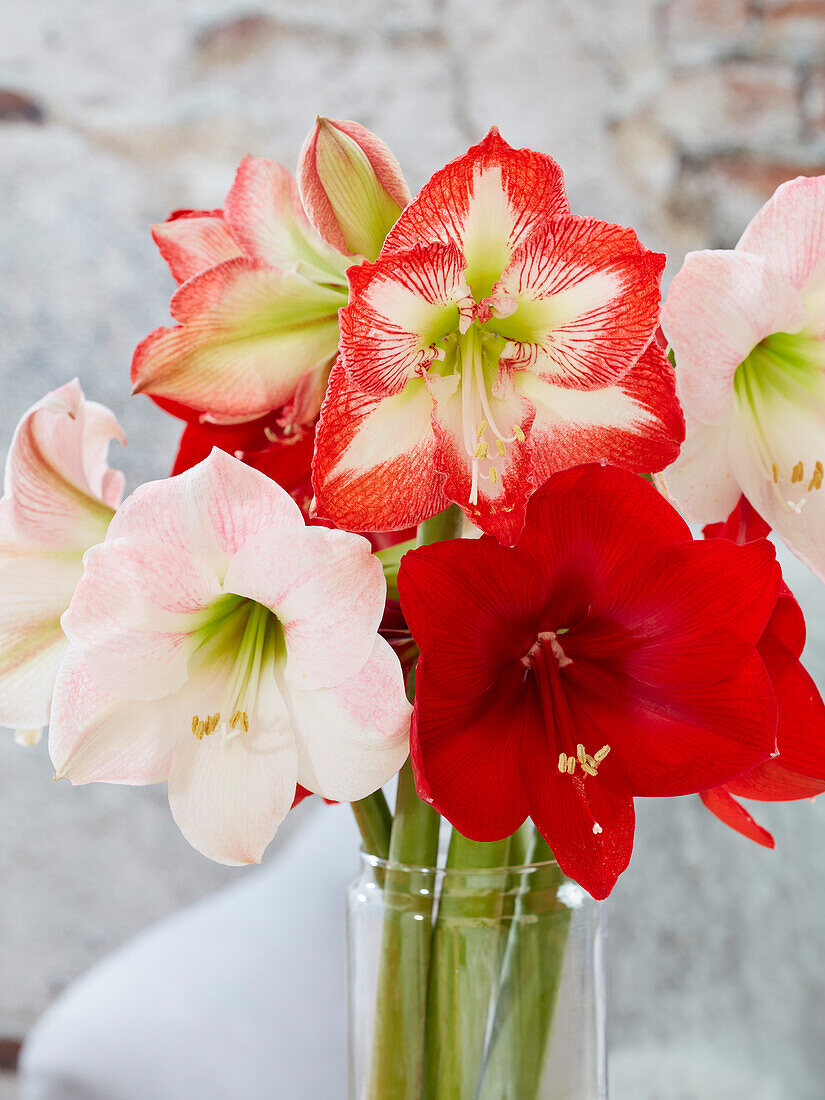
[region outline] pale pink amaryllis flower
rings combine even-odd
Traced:
[[[312,424],[318,412],[338,343],[338,309],[347,302],[346,268],[367,256],[373,258],[410,195],[399,166],[383,142],[357,123],[319,119],[306,141],[300,171],[305,203],[290,172],[265,158],[245,157],[222,210],[175,212],[167,222],[153,226],[153,236],[179,285],[169,307],[178,326],[155,330],[137,347],[131,370],[135,390],[187,406],[193,419],[223,423],[254,420],[278,410],[282,426]]]
[[[410,715],[399,662],[388,643],[378,635],[386,588],[381,566],[363,536],[305,525],[300,509],[285,490],[258,471],[217,449],[205,460],[182,475],[141,486],[118,510],[104,543],[86,554],[84,574],[62,623],[72,646],[58,673],[50,731],[50,750],[57,774],[79,784],[94,781],[139,784],[167,781],[172,814],[189,843],[211,858],[232,865],[258,861],[295,799],[297,785],[335,801],[357,800],[375,791],[395,773],[407,755]]]
[[[734,249],[691,252],[669,288],[662,316],[662,326],[675,354],[678,390],[688,421],[687,441],[678,460],[665,474],[667,491],[690,519],[704,524],[724,521],[742,494],[799,558],[825,581],[825,176],[797,178],[781,185],[748,226]]]
[[[35,744],[49,719],[51,697],[57,668],[69,645],[59,624],[82,573],[82,556],[89,547],[102,541],[122,495],[124,476],[107,465],[107,449],[112,438],[125,443],[119,424],[108,408],[86,400],[77,379],[47,394],[23,416],[14,434],[6,462],[3,498],[0,502],[0,725],[13,728],[20,743]]]
[[[553,472],[590,461],[608,462],[640,472],[660,470],[676,457],[684,429],[671,367],[655,340],[664,256],[645,250],[632,230],[571,214],[558,164],[543,153],[509,147],[494,127],[481,143],[434,175],[391,229],[378,261],[350,269],[350,302],[341,313],[341,352],[332,372],[317,435],[313,478],[318,514],[354,531],[409,528],[455,501],[476,525],[509,545],[518,539],[528,498]]]

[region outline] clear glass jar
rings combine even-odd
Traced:
[[[348,898],[350,1100],[607,1100],[603,907],[561,873],[555,861],[477,871],[409,867],[362,855],[361,871],[350,886]]]

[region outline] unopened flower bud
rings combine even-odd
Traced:
[[[298,174],[302,200],[309,216],[318,232],[326,242],[343,253],[364,256],[371,261],[377,257],[387,234],[410,199],[410,193],[397,161],[386,145],[359,123],[319,118],[307,139],[300,156]]]

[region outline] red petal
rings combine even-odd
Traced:
[[[783,801],[816,796],[825,790],[825,705],[813,681],[793,653],[766,634],[760,642],[758,649],[768,671],[776,698],[778,711],[777,744],[780,756],[766,762],[727,785],[733,794],[764,801]]]
[[[535,484],[540,487],[553,473],[584,463],[608,463],[640,473],[662,470],[676,459],[685,434],[684,418],[676,394],[673,368],[655,344],[651,344],[639,360],[614,387],[593,391],[572,390],[542,382],[527,371],[515,376],[517,387],[537,409],[531,432]]]
[[[776,707],[770,681],[761,658],[755,652],[735,677],[715,684],[680,689],[645,685],[600,661],[574,660],[561,671],[573,718],[586,746],[609,744],[620,762],[635,796],[676,796],[695,792],[724,784],[768,758],[775,748]]]
[[[340,312],[341,348],[351,383],[370,395],[380,396],[398,393],[418,373],[422,363],[422,352],[449,332],[457,329],[459,320],[456,302],[467,293],[464,277],[465,260],[456,246],[439,244],[422,247],[350,268],[348,274],[350,285],[350,303]]]
[[[750,814],[723,788],[714,788],[700,793],[700,797],[707,808],[724,823],[736,831],[761,845],[771,849],[775,848],[775,841],[771,834],[757,823]]]
[[[443,475],[435,468],[436,441],[430,425],[432,402],[422,380],[413,380],[402,393],[386,398],[371,397],[352,387],[339,358],[332,371],[317,430],[317,442],[313,466],[313,484],[316,496],[316,515],[333,521],[341,528],[353,531],[393,531],[413,526],[445,509],[449,503],[442,491]]]
[[[555,741],[548,738],[539,718],[521,740],[521,772],[532,819],[548,843],[562,871],[575,880],[595,898],[601,900],[609,896],[618,877],[628,865],[632,851],[635,817],[632,795],[619,763],[611,755],[600,765],[598,777],[584,776],[580,768],[572,775],[560,774]]]
[[[652,341],[658,319],[660,298],[660,281],[666,256],[643,249],[634,231],[591,218],[567,216],[546,219],[520,246],[497,286],[523,305],[523,309],[494,324],[499,335],[531,344],[536,356],[529,368],[546,382],[588,390],[616,383],[638,360]],[[522,312],[527,310],[528,320],[522,319]]]
[[[472,253],[481,252],[492,266],[491,278],[478,271],[478,285],[472,285],[477,272],[468,271],[468,280],[479,298],[489,293],[493,283],[505,268],[518,245],[546,218],[569,212],[561,169],[550,156],[527,149],[513,149],[501,137],[494,126],[480,143],[436,173],[407,207],[387,237],[382,254],[410,248],[426,243],[458,243],[473,267]],[[482,193],[486,202],[473,202]]]
[[[478,695],[487,690],[511,665],[525,672],[521,660],[535,642],[545,602],[544,585],[525,559],[487,538],[475,540],[453,540],[415,549],[402,557],[397,580],[403,613],[419,648],[427,658],[427,671],[430,688],[446,697],[460,699]]]
[[[802,610],[787,585],[782,582],[776,605],[765,630],[765,637],[785,647],[796,657],[800,657],[804,649],[806,638],[806,627]]]
[[[523,689],[523,669],[514,666],[486,693],[473,697],[465,694],[446,700],[431,683],[427,658],[421,657],[416,674],[416,705],[411,734],[411,757],[419,795],[429,802],[465,836],[480,841],[499,840],[511,835],[523,822],[528,811],[519,771],[519,744],[527,724],[536,718]]]
[[[704,538],[725,538],[740,544],[766,537],[770,534],[771,528],[754,509],[743,494],[737,504],[728,517],[724,522],[706,525],[703,529]]]
[[[705,542],[685,542],[661,548],[642,561],[630,556],[607,578],[593,598],[587,620],[573,628],[565,640],[565,651],[570,658],[606,662],[647,685],[682,687],[719,682],[734,675],[752,655],[775,603],[780,574],[773,547],[765,539],[741,547],[722,539]]]

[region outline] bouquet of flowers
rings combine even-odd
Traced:
[[[109,441],[125,442],[113,412],[86,399],[76,379],[47,395],[22,418],[9,448],[0,518],[0,721],[31,745],[46,725],[57,779],[167,785],[171,811],[186,839],[209,858],[232,865],[258,862],[290,809],[308,794],[351,803],[363,838],[364,867],[355,896],[381,915],[373,947],[353,953],[354,1007],[365,1012],[352,1060],[351,1096],[373,1100],[490,1100],[604,1096],[603,1073],[582,1070],[565,1092],[553,1053],[564,1030],[563,980],[574,948],[577,911],[609,895],[632,853],[635,798],[696,794],[721,821],[761,844],[774,842],[738,799],[797,800],[825,791],[825,705],[800,661],[806,626],[766,537],[771,530],[825,581],[825,176],[784,183],[730,251],[692,252],[660,305],[665,256],[644,248],[633,230],[570,212],[560,167],[545,153],[511,148],[496,131],[436,173],[413,199],[392,152],[359,123],[319,119],[302,149],[296,177],[267,159],[246,157],[221,210],[178,210],[151,232],[178,285],[170,304],[175,326],[156,329],[136,348],[132,386],[186,424],[170,478],[142,485],[123,501],[124,477],[106,464]],[[398,775],[393,813],[381,788]],[[697,540],[685,520],[706,526]]]

